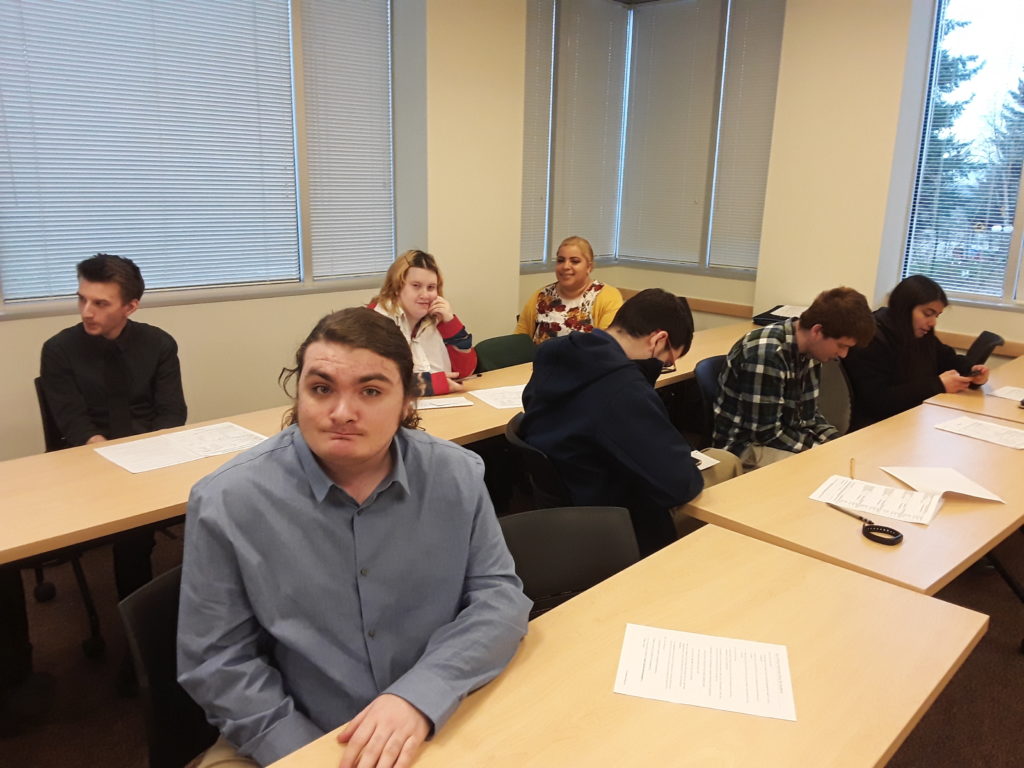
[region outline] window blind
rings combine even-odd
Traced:
[[[626,6],[607,0],[560,0],[555,102],[555,133],[552,175],[551,239],[554,245],[572,234],[589,239],[596,255],[614,253],[617,212],[624,85],[627,17]]]
[[[175,2],[96,0],[57,3],[0,0],[0,132],[5,170],[0,176],[0,277],[5,301],[74,294],[76,262],[101,250],[137,261],[149,287],[164,288],[289,280],[299,277],[288,4],[277,0],[179,0]]]
[[[714,123],[717,111],[721,15],[719,2],[682,1],[644,4],[634,10],[634,36],[624,174],[619,255],[640,259],[698,264],[701,260],[706,234],[708,200],[714,157]]]
[[[551,126],[553,95],[553,51],[555,27],[555,0],[529,0],[527,9],[523,163],[520,259],[523,263],[544,261],[548,250],[549,190],[551,146]]]
[[[942,1],[937,8],[936,33],[928,95],[902,275],[922,273],[933,278],[947,290],[982,297],[1019,298],[1022,217],[1019,212],[1022,194],[1021,168],[1024,161],[1024,57],[1019,52],[1019,30],[1024,14],[1015,4],[987,10],[973,3]]]
[[[302,0],[301,23],[310,237],[314,279],[373,274],[385,271],[395,257],[394,195],[391,104],[390,3],[378,0]]]

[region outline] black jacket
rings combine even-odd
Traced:
[[[891,316],[888,308],[881,308],[874,313],[878,330],[868,348],[851,348],[843,363],[851,383],[853,400],[852,404],[851,429],[863,427],[915,407],[930,397],[945,391],[938,374],[955,368],[963,358],[950,347],[939,341],[931,332],[919,339],[914,337],[909,319],[901,322]]]
[[[186,422],[187,410],[183,395],[176,342],[169,334],[157,327],[129,320],[118,338],[113,341],[86,333],[81,323],[62,331],[44,343],[42,350],[41,373],[46,400],[63,435],[71,445],[81,445],[94,435],[101,434],[110,439],[182,425]],[[121,408],[126,415],[120,429],[113,424],[112,411]]]
[[[646,554],[676,539],[669,509],[688,502],[703,490],[703,480],[690,455],[691,447],[671,423],[667,410],[652,386],[662,367],[657,360],[634,361],[627,358],[616,340],[602,330],[587,333],[576,332],[543,343],[537,349],[533,373],[523,395],[525,414],[521,429],[522,438],[548,455],[568,487],[574,504],[629,507],[642,554]]]

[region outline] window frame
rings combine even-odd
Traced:
[[[910,274],[908,270],[911,244],[914,207],[925,158],[925,145],[929,134],[937,58],[940,54],[942,31],[948,0],[936,0],[930,19],[930,34],[921,97],[921,106],[917,123],[912,170],[910,177],[896,279],[901,280]],[[1024,173],[1018,183],[1017,203],[1013,220],[1013,228],[1006,252],[1006,267],[1003,277],[1002,296],[994,296],[943,287],[950,302],[959,305],[987,309],[1024,311]]]
[[[302,0],[289,0],[291,49],[291,77],[295,154],[297,240],[299,279],[175,288],[147,288],[143,301],[145,307],[164,307],[378,289],[384,269],[363,275],[314,278],[310,230],[309,179],[307,164],[305,106],[302,83],[304,67],[301,28]],[[390,35],[389,75],[391,80],[389,109],[391,118],[392,249],[397,249],[399,242],[425,240],[425,218],[411,215],[412,226],[401,226],[398,219],[399,205],[426,208],[425,191],[416,190],[419,177],[425,174],[425,157],[422,161],[424,169],[410,168],[407,173],[398,173],[399,142],[403,140],[409,143],[414,132],[422,129],[426,122],[425,103],[402,104],[405,124],[396,119],[397,101],[396,78],[413,79],[413,72],[423,68],[426,50],[422,41],[409,41],[411,30],[425,30],[425,10],[388,0]],[[3,285],[0,279],[0,321],[68,315],[77,311],[77,300],[74,294],[41,298],[3,300]],[[400,36],[407,44],[401,46],[395,43]],[[93,254],[83,253],[83,260]]]

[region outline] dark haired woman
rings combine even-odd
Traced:
[[[902,280],[891,292],[887,306],[875,311],[877,331],[873,341],[864,349],[851,349],[843,362],[853,390],[853,409],[850,428],[859,428],[915,407],[933,395],[964,391],[971,383],[982,384],[988,380],[989,370],[986,366],[974,366],[974,377],[963,377],[956,369],[965,359],[935,337],[934,328],[938,318],[949,304],[946,294],[936,281],[922,275],[913,275]]]

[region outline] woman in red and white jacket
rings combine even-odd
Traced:
[[[421,377],[424,395],[442,394],[463,390],[462,385],[456,380],[469,375],[476,369],[477,357],[472,345],[472,338],[443,295],[443,279],[435,259],[431,254],[418,250],[410,250],[399,256],[389,269],[379,293],[368,306],[395,321],[410,345],[415,372]]]

